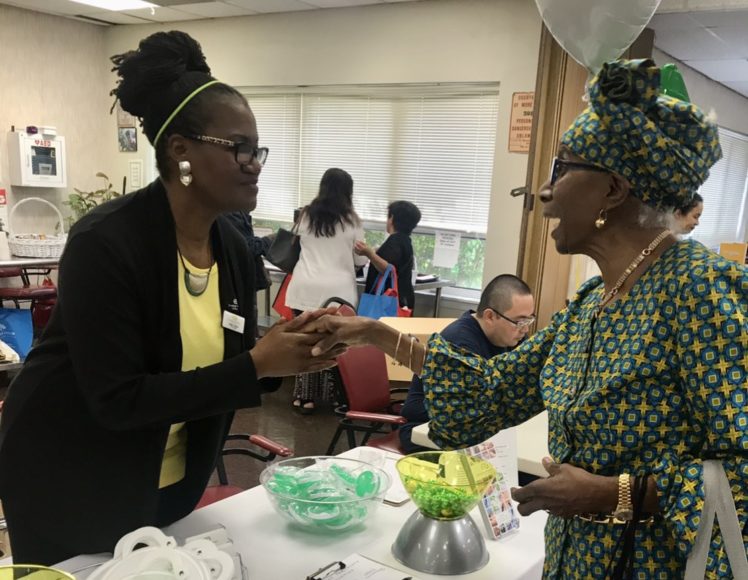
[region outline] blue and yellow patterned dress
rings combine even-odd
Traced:
[[[547,408],[549,419],[549,450],[555,461],[574,465],[600,475],[647,474],[655,477],[662,511],[656,522],[641,525],[637,531],[634,558],[638,578],[681,578],[697,532],[703,499],[701,459],[722,458],[732,488],[745,541],[748,527],[748,269],[715,255],[694,241],[681,241],[670,247],[648,268],[627,295],[607,306],[594,324],[593,314],[605,291],[599,276],[585,284],[567,308],[554,316],[550,324],[512,352],[485,360],[453,347],[436,334],[430,340],[423,376],[431,439],[444,448],[460,448],[482,441],[501,429],[519,424]],[[602,578],[623,526],[550,516],[546,528],[546,578]],[[709,578],[731,577],[719,529],[715,524],[707,570]]]

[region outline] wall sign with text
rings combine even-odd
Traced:
[[[532,132],[534,97],[534,92],[515,92],[512,97],[512,107],[511,111],[508,152],[529,153]]]

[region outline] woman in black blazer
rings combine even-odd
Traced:
[[[261,392],[277,388],[281,376],[331,367],[333,357],[313,358],[310,349],[315,337],[295,332],[304,319],[276,326],[255,346],[254,333],[255,280],[246,242],[221,214],[251,208],[257,196],[257,180],[268,151],[259,147],[255,119],[245,99],[236,90],[213,79],[197,42],[182,32],[159,32],[141,41],[139,49],[112,58],[120,80],[114,92],[125,110],[141,119],[144,132],[155,148],[160,179],[143,189],[99,207],[79,221],[72,230],[60,264],[59,297],[49,325],[10,388],[0,425],[0,490],[16,562],[50,564],[81,553],[111,551],[120,536],[143,525],[164,526],[190,513],[200,498],[216,462],[235,409],[259,405]],[[176,468],[163,480],[167,457]]]

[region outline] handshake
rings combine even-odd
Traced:
[[[261,338],[250,352],[258,378],[286,376],[323,370],[334,366],[336,357],[344,353],[349,346],[358,346],[369,344],[379,345],[376,338],[383,333],[383,325],[372,319],[355,316],[344,316],[336,306],[312,311],[308,311],[289,321],[282,320],[277,323]]]

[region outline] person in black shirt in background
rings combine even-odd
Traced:
[[[240,232],[247,242],[250,252],[254,258],[255,266],[255,285],[257,291],[264,290],[271,286],[271,281],[264,265],[263,257],[269,249],[275,237],[275,233],[264,237],[255,236],[250,212],[254,210],[254,206],[249,212],[240,211],[236,212],[232,212],[225,215],[236,229]]]
[[[252,217],[249,212],[255,210],[256,204],[255,200],[254,206],[250,208],[248,212],[240,211],[225,214],[225,216],[231,223],[242,235],[246,241],[254,263],[255,277],[255,291],[267,290],[272,285],[272,281],[266,268],[265,268],[263,256],[267,253],[275,237],[275,233],[263,237],[255,236],[252,221]],[[254,320],[258,321],[258,308],[256,300],[254,306]],[[259,331],[255,327],[255,335],[259,337]],[[267,311],[266,316],[271,315]]]
[[[364,293],[373,293],[376,279],[379,273],[384,271],[390,264],[394,266],[398,277],[398,290],[400,306],[413,310],[415,301],[412,274],[414,267],[413,249],[410,235],[421,219],[421,211],[413,204],[406,201],[395,201],[388,206],[388,216],[386,226],[386,230],[389,236],[376,252],[362,241],[356,242],[354,250],[358,255],[369,257],[370,263]]]
[[[494,278],[483,291],[476,311],[468,310],[459,318],[447,326],[440,334],[448,341],[486,359],[511,350],[523,340],[535,319],[534,312],[534,300],[529,287],[519,278],[510,274],[503,274]],[[415,426],[428,422],[429,418],[424,402],[424,392],[420,378],[414,374],[401,415],[409,421],[399,428],[399,437],[404,453],[413,453],[427,449],[414,444],[411,439],[412,430]]]

